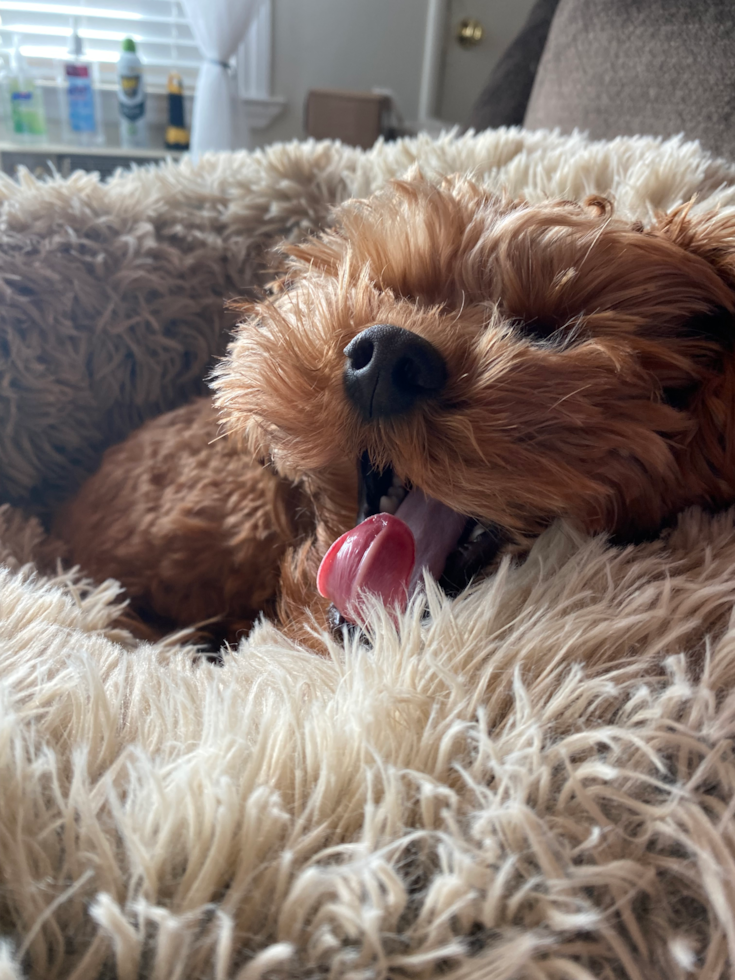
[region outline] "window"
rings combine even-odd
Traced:
[[[169,70],[176,69],[181,74],[187,91],[193,90],[201,58],[180,2],[173,0],[105,0],[88,3],[83,0],[0,0],[0,51],[7,57],[13,47],[14,35],[19,35],[22,54],[43,72],[48,66],[49,78],[53,76],[53,62],[66,56],[68,40],[72,27],[72,19],[76,18],[78,31],[84,43],[85,56],[100,64],[100,79],[103,85],[115,85],[115,72],[122,41],[126,36],[134,39],[140,57],[146,67],[146,82],[149,90],[164,89]]]

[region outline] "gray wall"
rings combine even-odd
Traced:
[[[303,103],[310,88],[336,88],[365,91],[377,87],[392,90],[405,121],[416,121],[428,0],[274,0],[272,93],[287,98],[288,106],[267,129],[252,131],[253,145],[303,137]],[[534,0],[448,0],[443,67],[436,115],[450,123],[464,123],[474,100],[498,58],[521,27]],[[478,47],[463,51],[454,39],[454,30],[462,16],[474,15],[485,26],[485,37]]]
[[[273,78],[272,94],[285,97],[288,102],[286,109],[267,129],[253,132],[253,143],[258,144],[303,137],[303,109],[306,93],[312,88],[336,88],[365,91],[376,87],[392,89],[404,118],[413,119],[417,113],[427,0],[274,0]]]

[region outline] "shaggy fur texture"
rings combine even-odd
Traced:
[[[234,317],[224,310],[224,299],[242,294],[269,277],[267,252],[277,240],[321,225],[332,202],[349,194],[339,167],[350,168],[351,152],[321,145],[302,150],[294,146],[275,153],[235,154],[225,163],[213,156],[195,167],[189,162],[120,173],[102,185],[94,175],[80,173],[42,183],[25,174],[18,183],[0,174],[0,265],[0,376],[8,380],[0,388],[0,499],[16,501],[45,515],[98,466],[103,450],[143,423],[207,390],[203,378],[216,355],[222,353]]]
[[[5,980],[21,978],[170,977],[203,978],[436,976],[583,980],[726,979],[735,960],[735,839],[732,810],[735,793],[735,628],[728,626],[735,597],[735,524],[730,513],[714,520],[691,513],[670,540],[623,551],[556,529],[542,534],[524,565],[504,568],[474,593],[452,603],[431,588],[429,623],[418,604],[402,619],[399,633],[377,613],[373,646],[353,642],[322,659],[290,645],[271,625],[261,625],[221,669],[193,663],[192,650],[140,645],[131,652],[112,633],[114,591],[34,579],[28,571],[3,571],[0,855]]]
[[[141,644],[120,629],[119,586],[86,582],[69,573],[41,577],[30,562],[49,559],[40,525],[6,509],[0,515],[0,971],[1,980],[216,978],[494,977],[500,980],[726,980],[735,965],[734,708],[735,521],[729,512],[713,517],[690,511],[665,539],[619,550],[559,525],[543,532],[520,567],[508,563],[471,593],[451,601],[429,590],[430,619],[416,603],[395,628],[376,611],[371,646],[357,637],[318,659],[263,623],[217,668],[196,660],[194,649],[176,642]],[[266,155],[221,157],[177,174],[167,167],[129,177],[129,199],[154,185],[161,214],[169,207],[185,243],[188,219],[179,209],[182,185],[200,189],[214,174],[233,215],[228,241],[276,222],[299,221],[352,188],[363,196],[419,158],[424,172],[474,171],[483,185],[532,199],[613,196],[620,220],[650,222],[654,208],[668,211],[699,193],[694,213],[726,212],[735,200],[729,171],[693,146],[633,139],[600,145],[535,133],[501,132],[453,141],[408,141],[364,154],[331,146],[274,149]],[[47,434],[60,413],[35,416],[36,453],[24,487],[39,487],[64,446],[84,441],[72,418]],[[49,221],[49,199],[72,211],[73,187],[27,183],[3,207],[3,222]],[[31,427],[20,413],[14,440],[2,447],[3,479],[18,479]],[[55,378],[83,376],[77,360],[84,344],[48,348],[47,372]],[[27,361],[3,362],[3,392],[30,401]],[[108,189],[97,187],[102,211]]]

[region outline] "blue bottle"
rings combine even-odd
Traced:
[[[95,80],[94,66],[83,57],[83,44],[74,21],[68,47],[69,57],[62,64],[61,88],[64,98],[64,109],[62,113],[64,141],[75,145],[89,146],[104,142],[104,133],[101,117],[98,90]]]

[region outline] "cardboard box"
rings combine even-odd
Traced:
[[[308,92],[305,110],[305,127],[307,136],[317,139],[338,139],[347,144],[368,149],[385,130],[390,115],[391,101],[390,96],[375,93],[320,89]]]

